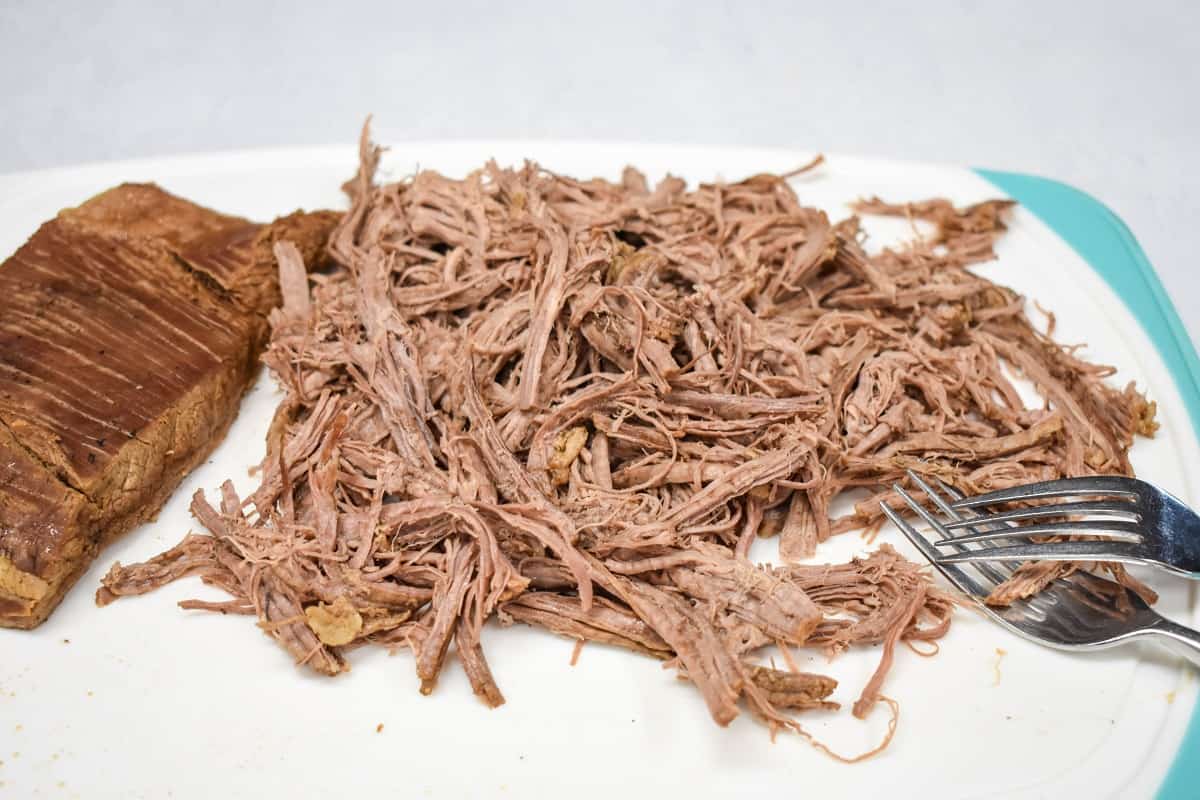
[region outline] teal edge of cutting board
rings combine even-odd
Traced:
[[[1112,288],[1134,315],[1155,345],[1173,378],[1186,406],[1196,435],[1200,439],[1200,360],[1174,307],[1144,253],[1127,226],[1104,205],[1087,194],[1060,182],[1030,175],[976,169],[978,174],[999,188],[1043,221],[1073,248]],[[1180,800],[1200,797],[1200,705],[1198,701],[1173,762],[1157,795],[1158,800]]]

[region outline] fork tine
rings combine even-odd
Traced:
[[[968,595],[979,598],[986,596],[988,592],[984,589],[971,577],[962,568],[939,561],[939,554],[932,544],[887,504],[880,502],[880,508],[884,514],[951,584]]]
[[[1077,522],[1063,522],[1028,525],[1015,525],[946,538],[938,542],[938,546],[949,546],[1011,538],[1020,538],[1037,535],[1049,535],[1072,534],[1106,536],[1111,540],[1136,542],[1141,541],[1143,537],[1138,527],[1130,522],[1085,520]],[[984,525],[995,521],[992,518],[980,518],[979,522]]]
[[[1135,500],[1140,496],[1135,484],[1131,479],[1116,476],[1088,476],[1027,484],[960,499],[952,504],[957,508],[975,507],[1021,500],[1039,499],[1077,495],[1094,495],[1098,494],[1119,496]]]
[[[1064,561],[1087,560],[1117,561],[1128,563],[1145,563],[1144,549],[1136,543],[1103,541],[1068,541],[967,550],[940,556],[936,561],[947,564],[968,563],[983,561],[1011,561],[1044,560]]]
[[[1073,514],[1107,514],[1131,520],[1139,520],[1141,515],[1137,505],[1124,501],[1079,501],[1081,502],[1044,505],[1028,508],[1017,508],[967,519],[955,520],[945,525],[949,529],[985,524],[1014,521],[1046,516],[1053,516]]]
[[[959,511],[953,508],[914,471],[909,468],[906,472],[910,480],[924,492],[938,507],[946,516],[955,521],[964,520],[964,514],[972,517],[976,513],[970,510]],[[997,585],[1001,584],[1011,576],[1015,568],[1006,564],[998,565],[984,562],[974,564],[975,569],[986,579]],[[962,494],[939,478],[935,478],[942,490],[952,501],[961,498]],[[965,546],[955,545],[956,550],[964,550]],[[947,540],[943,539],[939,546]]]
[[[907,504],[910,508],[938,533],[942,539],[948,538],[952,535],[937,518],[913,498],[904,488],[897,484],[893,484],[893,489]]]
[[[935,491],[929,486],[919,474],[909,468],[906,472],[907,477],[938,507],[941,512],[951,518],[952,522],[944,526],[948,529],[957,524],[961,524],[962,516],[958,513]]]
[[[940,478],[935,476],[934,479],[944,494],[951,498],[951,502],[953,503],[963,498],[964,494],[956,488],[947,483]]]

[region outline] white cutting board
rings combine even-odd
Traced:
[[[903,709],[891,749],[858,766],[836,764],[793,735],[780,735],[773,745],[765,728],[746,713],[725,730],[713,724],[698,693],[649,659],[591,644],[571,668],[571,642],[522,626],[486,629],[483,644],[508,704],[494,711],[479,704],[453,660],[431,697],[420,696],[409,653],[352,652],[353,672],[330,680],[300,670],[246,618],[180,611],[176,600],[218,595],[193,579],[98,610],[91,597],[112,561],[141,561],[176,543],[194,525],[185,508],[195,488],[213,489],[230,476],[244,493],[256,485],[246,470],[258,461],[277,394],[266,376],[248,397],[225,443],[179,489],[156,522],[137,529],[107,550],[47,623],[33,632],[0,630],[0,797],[176,798],[293,796],[536,797],[567,791],[573,798],[682,795],[692,798],[797,794],[830,797],[869,795],[887,786],[888,797],[1059,797],[1078,790],[1097,796],[1152,796],[1174,756],[1196,699],[1194,673],[1152,646],[1070,656],[1020,641],[968,610],[959,613],[936,658],[921,658],[902,646],[884,689]],[[1020,209],[985,273],[1039,301],[1058,315],[1060,341],[1088,342],[1090,358],[1119,366],[1119,380],[1136,380],[1159,405],[1160,435],[1137,443],[1131,455],[1138,473],[1194,504],[1200,501],[1200,450],[1172,378],[1134,318],[1081,258],[1030,213]],[[9,254],[48,216],[120,181],[144,179],[219,210],[265,220],[298,208],[344,207],[338,188],[357,166],[353,148],[249,152],[129,162],[0,177],[0,253]],[[694,182],[792,168],[809,160],[807,153],[631,145],[479,142],[398,145],[386,157],[384,179],[397,179],[420,165],[458,176],[492,156],[504,164],[531,157],[560,172],[614,177],[630,162],[655,177],[668,170]],[[900,202],[941,194],[963,204],[1001,194],[969,169],[834,156],[820,170],[793,183],[803,201],[840,215],[847,201],[869,194]],[[864,723],[848,711],[879,656],[869,647],[828,662],[819,652],[804,652],[801,667],[838,677],[841,712],[803,715],[807,728],[839,752],[854,754],[878,742],[888,718],[882,706]],[[1195,595],[1184,581],[1151,575],[1164,615],[1196,625]],[[824,545],[817,559],[841,561],[869,547],[853,532]],[[873,247],[910,234],[903,221],[869,221]],[[880,538],[918,558],[894,530]],[[765,541],[755,555],[770,558],[775,544]]]

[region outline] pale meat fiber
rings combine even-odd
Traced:
[[[347,186],[353,204],[329,242],[335,269],[307,276],[292,249],[277,247],[283,299],[264,358],[286,394],[271,430],[258,490],[243,499],[227,484],[218,501],[196,494],[192,509],[205,530],[143,564],[113,567],[98,595],[102,604],[194,574],[233,598],[184,606],[250,615],[301,664],[331,676],[346,669],[349,651],[365,643],[412,650],[423,693],[431,692],[451,651],[486,704],[505,702],[479,642],[486,621],[532,624],[573,639],[611,644],[662,660],[698,688],[715,722],[728,724],[744,706],[775,729],[804,732],[792,712],[829,707],[836,681],[791,668],[794,647],[818,648],[831,655],[856,645],[881,645],[879,667],[852,707],[863,718],[879,700],[898,643],[943,636],[954,605],[922,569],[886,546],[844,565],[802,565],[831,535],[880,525],[879,502],[908,467],[974,492],[1063,475],[1131,472],[1127,454],[1135,433],[1153,433],[1153,407],[1134,389],[1109,386],[1110,368],[1089,364],[1032,327],[1020,296],[971,272],[970,264],[989,259],[1010,203],[998,199],[959,210],[942,200],[899,206],[866,200],[858,212],[907,215],[933,223],[934,236],[869,255],[856,217],[837,222],[803,203],[784,175],[690,188],[673,176],[652,185],[632,167],[616,182],[573,179],[531,164],[509,169],[490,163],[460,181],[427,170],[387,186],[372,182],[380,152],[364,137],[360,172]],[[991,599],[1000,603],[1034,592],[1073,565],[1027,565]],[[755,565],[746,558],[756,537],[777,536],[782,566]],[[850,515],[830,518],[834,499],[850,489],[869,492]],[[1047,402],[1029,409],[1006,375],[1029,379]],[[1114,579],[1135,586],[1119,566],[1102,565]]]

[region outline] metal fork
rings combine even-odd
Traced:
[[[959,497],[950,504],[956,509],[973,509],[1019,501],[1064,498],[1091,498],[1005,510],[965,519],[953,519],[944,525],[947,530],[960,532],[937,543],[939,547],[953,547],[960,552],[939,555],[935,560],[942,564],[985,561],[1075,560],[1098,560],[1151,565],[1191,579],[1200,579],[1200,517],[1176,497],[1142,480],[1116,476],[1095,476],[1034,483],[970,497]],[[1019,544],[966,550],[959,546],[1034,535],[1081,535],[1106,537],[1102,539]],[[1050,517],[1085,516],[1105,518],[1047,522]],[[989,528],[961,534],[963,528],[975,528],[984,523]]]
[[[1080,572],[1056,580],[1036,595],[999,608],[986,605],[983,601],[994,587],[1012,574],[1013,568],[1004,563],[970,562],[973,574],[956,563],[948,563],[936,546],[884,502],[880,509],[942,574],[953,585],[973,600],[985,614],[1003,627],[1024,638],[1052,648],[1069,651],[1104,649],[1150,637],[1200,667],[1200,633],[1166,619],[1152,609],[1134,593],[1119,587],[1128,602],[1119,608],[1109,596],[1115,584],[1099,577]],[[910,469],[907,476],[955,526],[974,532],[979,523],[970,510],[957,508],[964,495],[939,480],[944,498]],[[941,537],[940,546],[951,537],[949,524],[944,524],[897,484],[892,489]],[[973,552],[959,537],[954,547],[962,552]],[[989,524],[1004,529],[1012,523],[1001,521]]]

